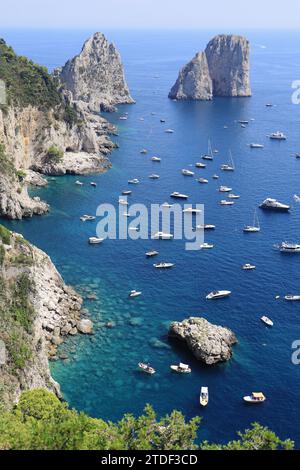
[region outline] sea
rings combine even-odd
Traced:
[[[49,178],[48,187],[31,191],[52,205],[49,215],[20,221],[2,221],[6,226],[19,233],[49,254],[66,282],[74,287],[84,296],[86,313],[94,323],[94,335],[69,338],[59,350],[69,358],[51,363],[51,370],[70,406],[93,416],[116,422],[126,413],[141,414],[146,404],[152,404],[159,417],[178,409],[188,418],[202,416],[198,439],[225,443],[255,422],[268,426],[283,438],[291,437],[300,446],[299,421],[300,367],[293,358],[295,341],[300,340],[300,303],[284,301],[285,294],[300,294],[299,271],[300,255],[283,255],[275,246],[283,241],[300,242],[300,204],[293,199],[295,194],[300,195],[300,160],[294,157],[300,150],[300,107],[293,103],[293,83],[300,79],[300,33],[291,31],[233,31],[247,36],[251,44],[251,79],[253,96],[249,98],[216,98],[210,102],[176,102],[168,99],[168,93],[177,77],[179,69],[219,31],[108,31],[99,27],[120,51],[129,88],[137,104],[119,106],[118,111],[103,116],[118,127],[118,135],[112,138],[120,147],[111,153],[112,169],[104,174]],[[99,204],[108,203],[116,207],[121,191],[132,188],[131,202],[149,205],[170,201],[170,192],[177,191],[190,195],[188,203],[205,205],[205,223],[216,225],[216,230],[205,233],[205,241],[214,244],[213,250],[186,251],[184,240],[163,241],[145,240],[107,240],[99,246],[89,246],[87,239],[95,235],[97,222],[80,222],[82,214],[95,214]],[[198,362],[183,345],[168,341],[167,331],[171,321],[179,321],[192,316],[201,316],[214,324],[229,327],[239,339],[230,362],[208,367]],[[82,30],[10,30],[0,33],[17,52],[53,70],[78,53],[83,43],[94,31]],[[290,213],[270,213],[257,209],[262,231],[255,234],[243,234],[243,225],[252,223],[255,208],[268,196],[292,205]],[[172,270],[155,270],[144,254],[152,248],[161,252],[155,260],[176,263]],[[232,187],[234,193],[241,196],[232,207],[218,204],[225,197],[217,191],[221,184]],[[205,169],[193,169],[207,150],[208,138],[219,152]],[[254,391],[262,391],[268,399],[260,406],[247,406],[241,398]],[[217,289],[227,289],[233,292],[229,298],[217,301],[206,301],[206,294]],[[178,375],[171,372],[170,364],[187,363],[192,367],[192,374]],[[202,409],[198,403],[201,386],[209,386],[210,400],[208,408]],[[153,376],[145,375],[136,368],[140,361],[150,363],[158,372]],[[220,165],[228,162],[230,149],[236,166],[234,172],[220,172]],[[287,135],[287,141],[271,141],[267,136],[278,129]],[[260,319],[264,314],[274,321],[273,329],[265,326]],[[180,171],[184,168],[195,171],[195,178],[184,177]],[[129,300],[128,293],[134,289],[143,292],[139,298]],[[242,271],[244,262],[256,265],[256,271]],[[127,181],[138,177],[140,184],[129,188]],[[251,142],[264,144],[264,149],[250,149]],[[196,177],[208,178],[209,184],[198,184]],[[161,157],[161,163],[153,163],[150,158],[155,155]],[[148,178],[151,173],[159,173],[160,179],[152,180]],[[249,124],[243,129],[238,120],[248,120]],[[174,134],[164,133],[167,128],[174,129]],[[142,148],[149,150],[146,155],[139,154]],[[96,188],[89,185],[92,180],[98,184]],[[126,112],[128,120],[119,120]],[[211,179],[216,172],[220,180]],[[83,186],[74,184],[79,178]]]

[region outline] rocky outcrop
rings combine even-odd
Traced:
[[[233,332],[227,328],[211,324],[206,319],[197,317],[192,317],[181,322],[173,322],[170,327],[169,332],[169,336],[184,341],[197,359],[202,362],[208,365],[212,365],[221,362],[228,361],[232,356],[232,345],[238,342]]]
[[[90,110],[97,113],[101,110],[112,111],[116,104],[129,104],[134,102],[130,95],[128,87],[125,80],[123,67],[120,56],[114,45],[109,43],[102,33],[96,33],[84,43],[81,53],[65,64],[60,73],[60,79],[65,88],[71,92],[73,101],[78,101],[87,103]]]
[[[250,77],[250,52],[249,43],[246,38],[240,36],[230,35],[218,35],[209,42],[204,52],[198,53],[191,62],[186,65],[180,72],[177,80],[169,94],[169,98],[181,100],[185,99],[198,100],[211,100],[213,96],[244,97],[251,96]]]
[[[80,332],[88,334],[92,332],[92,322],[88,320],[81,320],[80,315],[82,299],[72,288],[66,285],[48,256],[42,251],[25,241],[22,236],[14,233],[10,235],[9,246],[1,240],[0,232],[0,244],[1,262],[0,274],[2,287],[0,305],[0,340],[2,364],[0,362],[0,395],[4,392],[4,399],[10,402],[16,402],[22,390],[37,388],[46,388],[59,394],[59,385],[52,379],[48,363],[48,358],[56,359],[57,355],[57,347],[69,336]],[[10,294],[12,288],[19,295],[23,313],[19,320],[12,317],[15,307],[14,300]],[[27,358],[26,363],[20,366],[19,354],[23,352],[30,348],[30,354]],[[18,336],[23,349],[19,349],[18,344],[13,344],[13,335]],[[28,299],[24,297],[24,285],[29,285]],[[22,279],[22,290],[17,291],[16,286]],[[26,324],[24,321],[26,312]]]

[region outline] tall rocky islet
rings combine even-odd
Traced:
[[[177,80],[169,94],[169,98],[180,100],[210,100],[217,96],[230,97],[247,97],[251,96],[250,76],[250,48],[248,40],[242,36],[230,35],[218,35],[209,42],[204,52],[198,53],[180,72]]]

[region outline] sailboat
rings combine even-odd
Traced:
[[[257,210],[255,208],[254,214],[253,225],[248,225],[244,227],[243,231],[249,233],[261,232],[260,231],[260,224],[259,219],[257,214]]]
[[[229,160],[228,164],[225,164],[221,165],[221,170],[224,171],[234,171],[235,169],[235,167],[231,150],[229,152]]]
[[[208,150],[207,154],[203,155],[202,158],[204,160],[213,160],[213,152],[211,142],[209,138],[208,143]]]

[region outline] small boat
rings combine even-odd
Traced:
[[[266,316],[262,316],[261,319],[261,321],[265,324],[270,327],[273,327],[274,324],[272,320]]]
[[[195,165],[197,168],[204,168],[202,169],[206,168],[206,164],[197,162]]]
[[[159,232],[155,233],[152,237],[154,239],[166,240],[170,240],[173,239],[173,235],[169,233],[163,232]]]
[[[133,216],[130,214],[131,213],[126,212],[125,211],[122,215],[125,217],[129,218]]]
[[[163,263],[159,263],[152,265],[155,267],[153,268],[160,269],[169,269],[175,266],[175,264],[171,263],[161,262]]]
[[[119,199],[118,203],[120,204],[118,205],[124,205],[128,206],[129,204],[126,200],[122,199]]]
[[[193,207],[189,207],[187,208],[182,211],[183,213],[194,214],[201,213],[202,211],[203,210],[192,208]]]
[[[291,206],[280,202],[275,199],[271,198],[267,198],[261,203],[259,207],[262,209],[266,210],[282,212],[287,212],[290,210]]]
[[[194,176],[194,172],[191,171],[186,169],[182,169],[182,174],[185,176]]]
[[[250,396],[244,396],[243,399],[245,402],[253,404],[263,403],[266,399],[266,398],[262,392],[252,392]]]
[[[82,215],[84,216],[80,217],[80,220],[84,222],[89,221],[93,221],[97,218],[95,216],[87,215]]]
[[[166,202],[164,203],[163,203],[161,207],[164,208],[171,208],[172,206],[173,205]]]
[[[90,185],[94,187],[97,187],[97,183],[95,182],[90,182]]]
[[[161,123],[165,123],[167,121],[164,119],[160,119],[160,120]]]
[[[165,133],[172,134],[174,133],[174,130],[172,129],[167,129],[166,128]]]
[[[161,158],[159,157],[154,156],[150,159],[154,162],[161,162]]]
[[[300,245],[298,244],[293,244],[286,242],[282,242],[279,248],[282,253],[300,253]]]
[[[239,120],[238,123],[246,125],[250,123],[249,122],[248,120]]]
[[[285,300],[290,301],[300,301],[300,295],[286,295],[285,298]]]
[[[128,119],[127,116],[121,116],[120,115],[119,120],[123,120],[124,121]]]
[[[123,192],[122,190],[122,195],[131,195],[132,193],[132,191],[128,190],[124,190]]]
[[[139,180],[135,178],[135,179],[128,180],[128,184],[139,184]]]
[[[104,240],[104,238],[94,237],[90,237],[89,240],[89,244],[99,244],[103,242]]]
[[[269,107],[273,107],[273,104],[272,103],[268,103],[264,106]]]
[[[138,366],[142,371],[148,374],[152,375],[156,373],[155,369],[150,366],[149,364],[139,363]]]
[[[202,158],[204,160],[212,161],[213,159],[213,152],[211,142],[209,138],[208,143],[208,150],[207,154],[203,155]]]
[[[170,196],[170,197],[175,198],[184,199],[188,199],[189,196],[188,196],[184,194],[182,194],[178,192],[173,192]]]
[[[242,268],[244,270],[255,270],[256,268],[256,266],[254,265],[249,264],[251,263],[247,263],[243,265]]]
[[[198,178],[198,182],[202,184],[207,184],[209,181],[208,180],[204,178],[200,178],[199,180]]]
[[[78,180],[74,183],[79,186],[83,186],[84,184],[84,183]]]
[[[299,196],[295,194],[293,197],[294,201],[298,203],[300,202],[300,197]]]
[[[206,298],[208,300],[212,300],[219,299],[227,297],[231,295],[231,291],[223,290],[221,291],[214,291],[207,295]]]
[[[150,176],[149,174],[149,179],[154,179],[155,180],[160,178],[160,175],[156,174],[151,174]]]
[[[235,167],[231,150],[229,152],[229,160],[228,164],[225,164],[221,165],[221,170],[224,171],[231,171],[231,172],[235,171]]]
[[[147,258],[153,257],[159,255],[159,252],[157,251],[152,250],[154,251],[150,251],[145,254]]]
[[[182,363],[179,363],[179,365],[172,365],[170,366],[171,370],[177,373],[185,374],[187,373],[191,373],[191,369],[190,366]]]
[[[197,225],[196,228],[198,230],[213,230],[217,227],[215,225],[209,224],[200,224],[202,225]]]
[[[212,178],[217,180],[218,178],[219,180],[219,176],[215,174],[212,176]]]
[[[251,143],[250,146],[250,148],[255,149],[263,149],[264,147],[264,145],[256,143]]]
[[[143,293],[135,290],[133,290],[129,293],[129,297],[131,298],[135,298],[138,297]]]
[[[229,199],[240,199],[240,195],[230,194],[228,196]]]
[[[230,206],[234,205],[234,201],[222,200],[220,201],[220,205],[225,206]]]
[[[139,152],[142,154],[147,154],[148,152],[148,150],[144,149],[143,149]]]
[[[227,192],[231,192],[232,190],[232,188],[225,186],[223,186],[223,185],[219,187],[219,192],[224,192],[222,193]]]
[[[209,396],[208,387],[201,387],[200,398],[200,404],[202,407],[206,407],[208,405],[209,401]]]
[[[213,249],[214,247],[214,245],[212,244],[204,243],[200,245],[200,248],[203,249]]]
[[[287,136],[282,132],[278,131],[276,132],[271,134],[269,137],[271,140],[278,140],[282,141],[283,140],[287,140]]]
[[[260,229],[260,224],[259,219],[257,214],[257,210],[255,208],[253,223],[253,225],[248,225],[244,227],[243,232],[248,233],[253,233],[260,232],[261,228]]]

